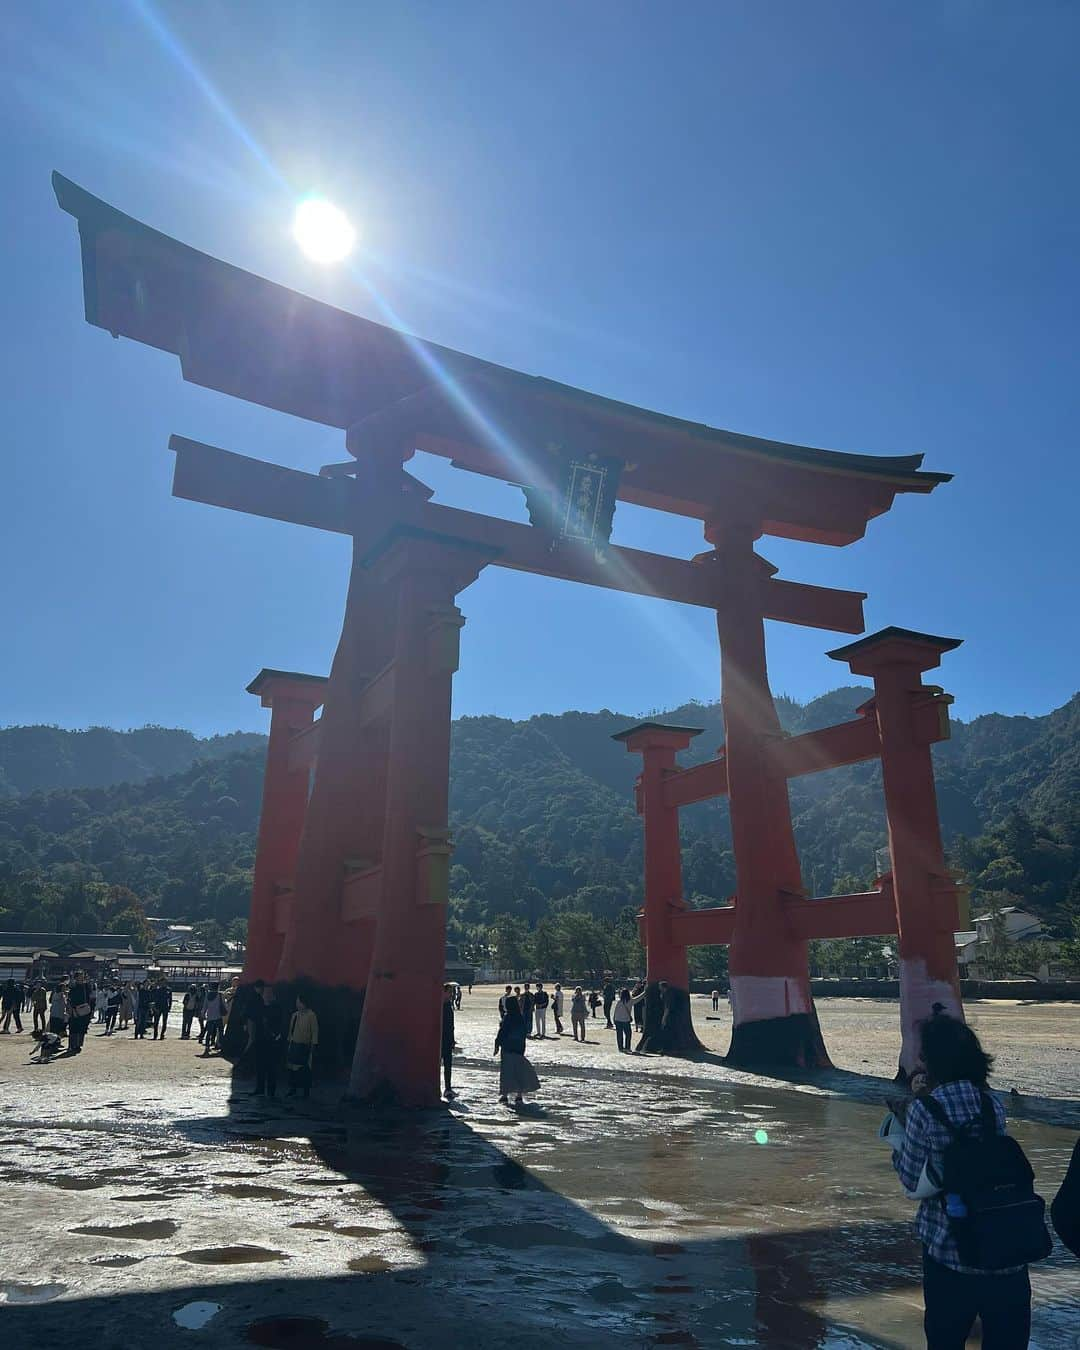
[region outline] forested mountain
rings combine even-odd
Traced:
[[[199,759],[217,759],[263,744],[265,737],[254,733],[236,732],[200,740],[188,731],[151,726],[125,732],[97,726],[83,731],[70,731],[50,726],[0,727],[0,797],[56,788],[110,786],[127,782],[140,783],[154,777],[182,772]]]
[[[264,738],[245,734],[199,741],[188,733],[168,730],[64,732],[52,727],[0,730],[0,770],[9,795],[0,797],[0,929],[130,931],[143,910],[185,919],[228,922],[246,913],[260,794]],[[639,719],[606,711],[539,716],[517,723],[494,717],[460,718],[453,731],[452,817],[457,844],[452,875],[451,930],[466,945],[502,915],[532,929],[542,917],[583,915],[626,926],[626,910],[641,898],[641,833],[631,794],[639,759],[610,737]],[[1080,695],[1045,718],[991,716],[953,725],[952,740],[935,748],[942,820],[952,856],[969,874],[978,904],[1022,902],[1065,928],[1080,897]],[[815,895],[857,888],[870,880],[886,833],[878,767],[871,763],[793,780],[791,799],[805,882]],[[684,877],[687,896],[696,904],[718,903],[735,889],[727,808],[722,800],[683,811]],[[804,705],[778,700],[784,727],[795,734],[851,717],[868,690],[849,686]],[[683,762],[710,758],[723,740],[719,705],[691,705],[656,714],[660,719],[703,728]]]

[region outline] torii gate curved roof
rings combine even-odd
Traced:
[[[184,380],[348,432],[346,445],[358,455],[374,439],[398,439],[405,458],[416,448],[447,456],[460,467],[522,483],[540,480],[553,447],[611,457],[623,462],[618,498],[706,520],[721,502],[742,501],[767,534],[841,545],[863,536],[867,521],[889,509],[897,492],[928,492],[952,475],[921,471],[922,454],[885,457],[810,448],[735,433],[653,412],[469,356],[320,302],[209,256],[143,224],[54,172],[53,184],[60,207],[78,219],[82,248],[86,319],[92,324],[179,356]],[[502,435],[484,432],[494,422]]]

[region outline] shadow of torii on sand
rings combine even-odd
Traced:
[[[496,1106],[492,1063],[465,1057],[454,1066],[462,1095],[452,1108],[428,1112],[342,1111],[328,1099],[300,1107],[247,1098],[250,1080],[238,1075],[227,1114],[176,1119],[171,1128],[189,1141],[207,1178],[205,1207],[216,1207],[219,1251],[181,1254],[226,1262],[246,1244],[267,1242],[287,1264],[219,1268],[222,1278],[0,1310],[0,1341],[14,1346],[47,1344],[76,1330],[96,1346],[262,1345],[284,1350],[342,1350],[513,1345],[515,1350],[615,1346],[907,1347],[922,1344],[918,1260],[908,1209],[891,1186],[887,1159],[867,1140],[879,1108],[827,1095],[675,1076],[631,1063],[584,1080],[580,1070],[551,1063],[544,1067],[544,1107],[515,1113]],[[172,1313],[194,1300],[221,1306],[201,1333],[179,1330]]]
[[[227,1115],[177,1119],[173,1125],[212,1173],[206,1204],[219,1207],[220,1260],[247,1244],[266,1243],[289,1264],[220,1268],[222,1279],[2,1310],[0,1325],[12,1345],[44,1344],[77,1328],[101,1348],[121,1329],[116,1345],[196,1344],[196,1333],[180,1331],[171,1314],[186,1302],[202,1300],[222,1305],[200,1337],[216,1345],[266,1344],[289,1350],[401,1345],[409,1350],[470,1344],[559,1347],[907,1345],[884,1330],[847,1334],[825,1305],[906,1293],[891,1318],[917,1324],[917,1260],[909,1223],[827,1191],[839,1157],[856,1133],[837,1139],[836,1126],[852,1105],[821,1096],[758,1090],[625,1070],[589,1083],[551,1063],[544,1069],[545,1107],[515,1113],[495,1104],[494,1066],[465,1058],[456,1068],[462,1095],[452,1109],[413,1113],[378,1111],[344,1113],[327,1101],[300,1108],[246,1098],[247,1077],[237,1079]],[[758,1125],[777,1140],[766,1149],[752,1142]],[[800,1207],[808,1190],[823,1192],[811,1210]]]

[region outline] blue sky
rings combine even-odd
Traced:
[[[7,640],[0,668],[0,723],[180,725],[204,732],[265,724],[244,685],[262,665],[325,672],[337,637],[349,561],[345,540],[170,498],[170,432],[310,470],[342,456],[341,434],[184,385],[175,360],[84,324],[76,228],[50,194],[53,167],[131,214],[205,251],[368,316],[382,318],[376,294],[417,333],[487,358],[690,419],[798,443],[886,454],[925,451],[927,467],[957,475],[930,497],[905,497],[855,545],[837,550],[764,539],[759,548],[789,578],[866,590],[869,629],[892,623],[965,638],[937,677],[957,695],[956,714],[1047,712],[1077,689],[1076,565],[1080,191],[1075,167],[1080,9],[1069,3],[872,3],[816,0],[547,3],[333,3],[91,0],[9,7],[0,66],[5,444],[0,471],[0,597]],[[607,706],[634,713],[718,694],[715,630],[707,613],[491,569],[460,598],[467,619],[455,711],[508,714]],[[363,244],[348,268],[324,269],[303,260],[288,233],[295,198],[314,189],[334,199],[357,221]],[[843,681],[823,652],[842,637],[770,624],[773,689],[806,699]],[[695,523],[620,506],[617,540],[688,557],[703,546]],[[514,491],[418,458],[414,466],[444,501],[518,514]]]

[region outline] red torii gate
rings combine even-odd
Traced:
[[[731,801],[738,885],[731,958],[736,1020],[732,1054],[741,1062],[804,1061],[812,1012],[800,915],[804,901],[787,800],[787,777],[800,752],[784,756],[765,665],[764,619],[861,634],[863,594],[781,581],[753,546],[762,533],[838,546],[857,540],[900,492],[928,492],[950,475],[923,472],[920,455],[883,458],[787,445],[688,423],[477,360],[321,304],[186,247],[53,175],[59,204],[80,222],[87,321],[179,356],[185,380],[340,429],[354,461],[308,475],[175,436],[174,495],[351,536],[354,557],[342,634],[328,680],[265,670],[252,687],[274,711],[252,910],[253,947],[248,972],[365,989],[351,1082],[353,1095],[419,1105],[435,1102],[450,842],[447,820],[450,694],[463,618],[454,601],[488,564],[707,607],[716,613],[721,652],[727,790]],[[954,961],[947,970],[908,921],[921,908],[920,867],[945,885],[938,920],[954,923],[936,829],[932,780],[916,781],[926,745],[911,728],[910,671],[938,663],[910,651],[911,636],[898,657],[874,663],[880,644],[847,648],[854,669],[875,676],[878,733],[889,796],[902,950],[927,966],[922,986],[958,1009]],[[402,465],[419,449],[524,488],[531,525],[444,507]],[[609,545],[617,499],[699,518],[711,549],[689,561]],[[646,756],[643,787],[650,833],[678,807],[663,796],[675,765],[671,736]],[[658,922],[653,882],[647,921],[651,970],[696,939],[689,914]],[[679,900],[670,858],[660,894],[665,905]],[[312,737],[320,746],[308,795]]]

